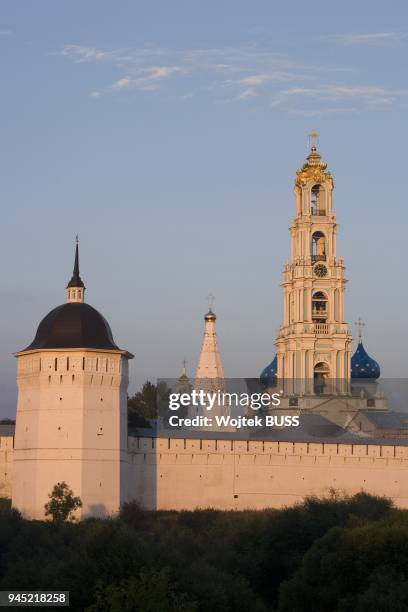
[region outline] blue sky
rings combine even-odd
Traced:
[[[338,253],[347,264],[347,320],[352,324],[360,315],[365,321],[365,347],[381,364],[384,376],[407,376],[406,322],[407,300],[406,268],[408,92],[407,73],[408,28],[406,3],[352,3],[237,1],[96,1],[26,2],[2,0],[0,11],[1,144],[0,148],[2,232],[0,414],[12,415],[15,408],[15,364],[11,352],[28,345],[42,316],[65,299],[65,285],[71,273],[75,233],[80,234],[81,272],[87,287],[87,300],[109,319],[117,342],[135,354],[131,372],[131,392],[147,378],[176,376],[185,357],[190,371],[194,370],[200,346],[207,294],[216,295],[219,343],[228,377],[255,376],[274,355],[273,339],[281,320],[282,303],[279,285],[282,266],[289,253],[289,226],[294,209],[292,188],[294,175],[307,153],[307,132],[316,128],[320,134],[320,148],[335,178],[334,204],[339,225]]]

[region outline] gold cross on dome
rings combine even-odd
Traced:
[[[357,326],[358,332],[358,338],[360,344],[362,341],[363,329],[365,325],[365,324],[361,318],[362,317],[358,317],[357,321],[355,323],[356,328]]]
[[[210,293],[208,297],[207,296],[209,310],[213,310],[212,309],[214,305],[215,299],[214,295]]]
[[[315,131],[313,130],[308,134],[309,140],[309,148],[311,149],[314,148],[312,147],[317,148],[319,134]]]

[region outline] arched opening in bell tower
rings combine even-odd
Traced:
[[[319,231],[313,232],[312,238],[311,253],[312,263],[315,263],[317,261],[326,261],[326,238],[323,232]]]
[[[318,291],[313,293],[312,298],[312,318],[315,323],[326,323],[328,316],[328,299],[326,294],[322,291]]]
[[[315,216],[323,216],[326,214],[325,205],[324,192],[319,184],[315,184],[311,190],[311,214]]]
[[[318,362],[314,367],[314,392],[317,394],[323,394],[328,384],[328,380],[330,375],[330,369],[327,363],[323,362]]]

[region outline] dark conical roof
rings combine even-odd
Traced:
[[[260,380],[262,384],[267,385],[272,385],[276,383],[277,377],[277,365],[278,367],[277,358],[276,354],[271,363],[266,366],[262,372],[260,376]]]
[[[79,269],[79,254],[78,239],[76,243],[75,255],[75,259],[74,264],[73,273],[72,277],[67,286],[67,288],[76,287],[84,288],[85,286],[80,276]]]
[[[381,370],[379,364],[367,354],[362,341],[360,341],[354,354],[351,359],[351,377],[353,378],[376,379],[380,377]]]

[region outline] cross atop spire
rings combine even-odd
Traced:
[[[68,295],[67,296],[68,302],[78,302],[82,303],[84,300],[84,296],[85,286],[80,276],[79,265],[79,240],[78,235],[76,235],[75,244],[75,255],[73,273],[72,277],[67,286]]]
[[[208,302],[208,311],[205,315],[205,317],[204,317],[206,321],[214,321],[216,320],[216,316],[212,309],[215,301],[215,298],[211,292],[207,298]]]
[[[356,328],[357,326],[358,334],[358,341],[360,345],[362,343],[363,329],[365,326],[365,324],[361,318],[362,317],[358,317],[357,321],[355,323]]]
[[[315,150],[317,149],[318,141],[319,134],[314,130],[313,130],[308,134],[309,142],[309,147],[311,150]]]

